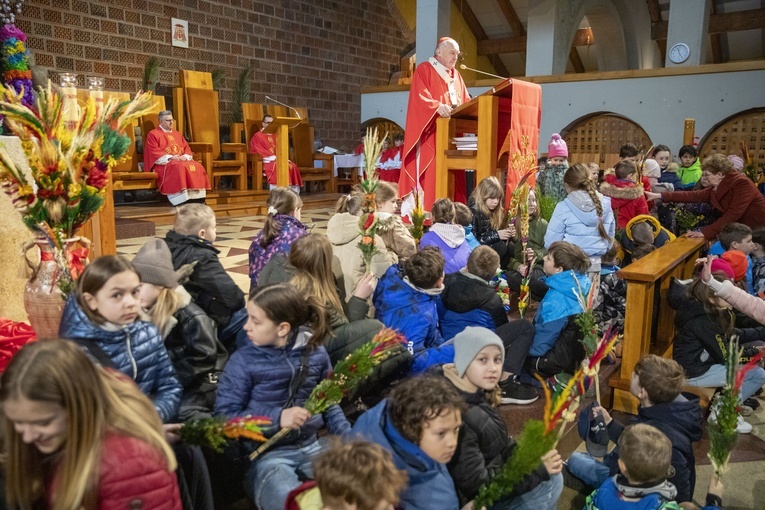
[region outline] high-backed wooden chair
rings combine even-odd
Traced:
[[[261,129],[262,125],[262,119],[264,115],[264,105],[257,103],[242,103],[243,121],[245,137],[245,141],[248,151],[247,159],[249,167],[249,172],[252,177],[252,188],[256,190],[263,190],[263,164],[262,157],[258,154],[253,154],[249,153],[249,145],[253,135]]]
[[[238,191],[247,189],[247,146],[242,143],[220,143],[220,122],[218,93],[212,89],[212,81],[210,73],[205,73],[183,70],[181,74],[181,83],[183,90],[186,125],[191,140],[189,144],[192,150],[201,154],[203,165],[207,172],[211,188],[217,189],[220,176],[230,176],[236,178]],[[235,159],[221,159],[222,153],[231,153],[235,154]]]
[[[306,122],[302,122],[292,130],[292,135],[294,154],[293,160],[298,167],[307,192],[311,192],[311,183],[317,182],[324,183],[324,191],[330,193],[337,193],[336,179],[334,173],[334,159],[332,155],[323,154],[314,152],[314,133],[313,128]],[[319,167],[315,166],[315,161],[321,162],[323,166]]]

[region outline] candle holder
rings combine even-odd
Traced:
[[[60,85],[60,93],[62,97],[63,115],[67,129],[75,129],[79,119],[79,115],[77,101],[77,74],[73,73],[63,73],[59,75]]]
[[[101,112],[103,108],[104,102],[104,94],[103,90],[104,86],[104,78],[100,77],[93,76],[88,78],[88,85],[90,97],[93,98],[95,103],[97,112]]]

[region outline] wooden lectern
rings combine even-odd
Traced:
[[[474,169],[476,173],[475,178],[476,183],[487,177],[495,175],[501,147],[509,130],[512,96],[512,79],[508,78],[484,93],[453,110],[450,118],[438,118],[436,122],[436,158],[435,162],[436,180],[435,197],[454,197],[454,177],[448,170]],[[478,150],[452,150],[450,146],[451,140],[457,133],[476,133],[478,137]]]
[[[289,130],[300,123],[302,119],[295,117],[286,117],[276,116],[271,123],[264,131],[264,133],[271,134],[275,134],[276,148],[277,187],[289,187],[290,183],[289,172]]]

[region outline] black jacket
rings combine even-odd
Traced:
[[[223,370],[228,359],[228,352],[218,340],[214,321],[195,303],[191,302],[175,312],[173,316],[177,322],[164,340],[166,349],[176,371],[179,380],[184,388],[179,411],[179,418],[182,422],[189,419],[209,417],[213,411],[217,386],[217,380]]]
[[[193,235],[181,235],[172,230],[167,233],[165,240],[172,254],[173,264],[176,270],[186,264],[196,262],[194,271],[184,286],[191,295],[193,299],[217,324],[220,330],[229,323],[233,313],[245,307],[244,293],[226,272],[218,258],[219,251],[208,241]]]
[[[467,407],[462,415],[463,425],[460,431],[457,450],[447,466],[451,475],[462,507],[475,498],[481,486],[494,476],[512,454],[515,448],[515,441],[509,437],[506,425],[495,409],[487,401],[484,390],[480,390],[474,393],[468,393],[455,386],[459,394],[465,400]],[[530,491],[543,481],[549,480],[549,475],[543,463],[538,468],[523,479],[506,498],[507,500]],[[438,366],[430,370],[434,373],[439,374],[451,381],[444,373],[444,366]]]
[[[695,461],[693,449],[693,442],[700,441],[702,434],[701,424],[702,420],[701,410],[697,400],[688,400],[681,395],[674,401],[647,407],[639,407],[637,417],[633,423],[643,423],[656,427],[668,437],[672,444],[672,458],[671,463],[675,470],[675,475],[668,480],[674,484],[678,491],[676,501],[680,503],[692,500],[696,480]],[[604,459],[604,463],[609,466],[611,477],[619,472],[618,463],[618,448],[614,448]],[[608,426],[609,438],[616,443],[625,427],[614,418]]]
[[[472,325],[486,327],[493,330],[504,324],[508,323],[507,313],[494,287],[484,281],[460,271],[445,276],[444,283],[444,288],[440,295],[439,315],[441,328],[443,336],[447,340],[452,338],[466,327]]]
[[[570,374],[574,374],[587,355],[580,340],[582,336],[580,328],[575,322],[576,316],[570,316],[566,325],[561,332],[553,347],[542,356],[528,356],[525,361],[525,367],[532,374],[536,372],[546,379],[563,372]]]
[[[474,199],[472,198],[468,200],[468,205],[473,215],[472,224],[473,228],[472,232],[476,238],[481,244],[490,245],[501,241],[497,230],[492,227],[490,219],[484,214],[480,210],[476,205]]]
[[[711,366],[726,363],[729,338],[716,318],[706,312],[702,303],[686,294],[682,285],[673,280],[668,293],[668,301],[671,307],[677,310],[675,318],[676,333],[673,345],[673,358],[683,367],[688,378],[692,378],[700,376],[707,372]],[[739,328],[733,330],[739,337],[740,345],[763,339],[764,328]],[[732,311],[724,311],[730,314],[730,321],[735,320]]]

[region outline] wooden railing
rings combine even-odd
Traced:
[[[609,384],[613,389],[613,409],[636,414],[638,401],[630,395],[630,380],[636,363],[645,355],[650,353],[665,357],[672,356],[672,344],[675,332],[674,323],[675,312],[667,303],[667,293],[672,277],[682,279],[691,278],[695,263],[705,242],[703,238],[680,237],[637,261],[622,269],[619,274],[627,283],[627,292],[622,363],[620,371],[611,377]],[[654,323],[654,305],[657,298],[657,288],[659,301],[656,334],[652,335]]]

